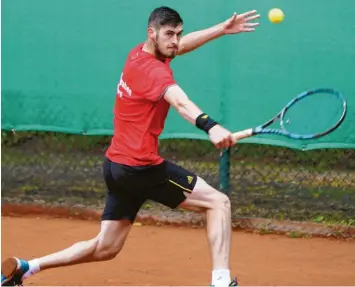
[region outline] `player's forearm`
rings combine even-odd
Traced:
[[[177,112],[187,121],[208,133],[211,128],[217,123],[210,118],[207,114],[203,113],[199,107],[189,99],[182,89],[177,85],[175,85],[169,88],[168,88],[164,96],[165,100],[176,109]]]
[[[188,101],[181,102],[178,106],[177,110],[181,116],[195,126],[209,134],[210,129],[212,129],[215,125],[219,124],[212,119],[207,115],[208,114],[202,112],[200,108],[191,101],[187,100]]]
[[[192,51],[207,43],[208,42],[213,40],[223,35],[223,28],[222,23],[219,24],[214,26],[203,30],[193,32],[188,34],[182,38],[180,43],[179,48],[178,54],[181,55],[188,52]]]
[[[184,100],[178,102],[176,106],[176,109],[179,114],[186,120],[190,122],[191,124],[195,125],[196,123],[196,119],[202,112],[200,108],[198,106],[188,99],[184,99]]]

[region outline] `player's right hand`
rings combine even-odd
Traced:
[[[216,125],[210,129],[209,132],[209,137],[211,141],[216,147],[217,148],[228,148],[236,144],[236,140],[232,137],[232,133],[221,126],[220,125]]]

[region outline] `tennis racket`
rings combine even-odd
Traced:
[[[260,134],[270,134],[279,135],[298,140],[304,140],[315,139],[327,135],[339,127],[345,119],[347,108],[347,104],[342,94],[338,91],[326,88],[309,90],[302,93],[295,97],[272,119],[259,126],[234,133],[233,137],[238,140]],[[279,121],[280,128],[271,128],[271,125],[277,122]]]

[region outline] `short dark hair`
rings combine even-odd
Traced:
[[[148,22],[148,26],[153,26],[157,28],[159,28],[162,26],[168,25],[174,27],[179,26],[177,25],[183,24],[183,21],[178,12],[175,10],[165,6],[164,6],[154,9],[151,13]]]

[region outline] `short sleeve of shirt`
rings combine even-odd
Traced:
[[[158,63],[149,69],[147,73],[147,81],[148,89],[146,93],[146,98],[151,101],[159,101],[164,95],[167,89],[171,86],[177,84],[173,77],[173,74],[169,66],[163,63]]]

